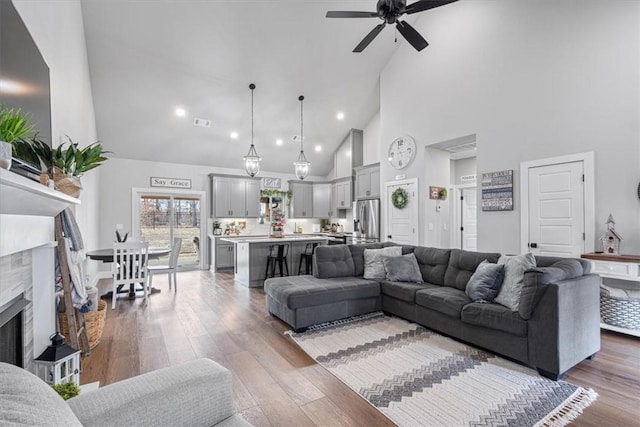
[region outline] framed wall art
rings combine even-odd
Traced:
[[[504,211],[513,210],[513,170],[506,170],[504,171],[486,173],[482,174],[482,211]]]

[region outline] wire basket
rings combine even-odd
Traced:
[[[600,296],[600,305],[601,321],[606,324],[622,328],[640,330],[640,300],[631,298],[624,298],[612,297],[606,292],[601,291]]]
[[[98,310],[84,313],[84,317],[85,321],[90,349],[95,348],[100,342],[104,327],[105,322],[107,305],[105,301],[101,300],[98,300]],[[71,343],[66,313],[59,313],[60,332],[65,336],[65,340],[69,345]]]

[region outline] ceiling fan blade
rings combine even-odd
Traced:
[[[375,12],[370,12],[348,11],[328,11],[326,15],[327,18],[367,18],[378,17],[378,14]]]
[[[363,51],[373,40],[382,30],[385,27],[386,23],[381,23],[374,28],[356,47],[353,51],[355,53],[359,53]]]
[[[427,10],[445,5],[456,1],[458,0],[420,0],[416,2],[406,6],[405,11],[406,14],[411,14]]]
[[[396,25],[397,29],[403,36],[417,51],[421,51],[423,49],[428,46],[428,42],[410,25],[403,21],[399,21]]]

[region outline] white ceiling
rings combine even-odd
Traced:
[[[262,158],[261,171],[291,172],[300,147],[290,137],[300,133],[300,106],[297,97],[304,94],[304,120],[305,152],[311,164],[311,175],[324,176],[332,169],[332,153],[351,128],[363,128],[379,109],[379,74],[399,45],[407,43],[400,37],[394,44],[395,28],[387,27],[361,55],[350,52],[380,20],[376,19],[325,19],[327,10],[352,10],[375,11],[376,0],[357,1],[245,0],[222,1],[210,0],[155,1],[143,0],[83,0],[82,5],[98,135],[103,144],[115,157],[243,169],[241,157],[248,151],[250,140],[250,83],[255,83],[255,146]],[[211,128],[193,127],[195,117],[212,120]],[[188,110],[185,118],[178,118],[174,112],[179,105]],[[233,141],[228,135],[235,129],[241,136]],[[345,112],[345,121],[336,120],[337,111]],[[275,146],[278,138],[285,140],[282,147]],[[322,152],[318,153],[313,148],[322,144]],[[418,14],[406,20],[412,24]],[[428,47],[419,54],[429,55]]]

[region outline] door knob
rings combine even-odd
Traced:
[[[537,245],[537,243],[530,243],[530,248],[535,248],[539,247]]]
[[[387,238],[391,239],[392,237],[392,235],[388,235]]]

